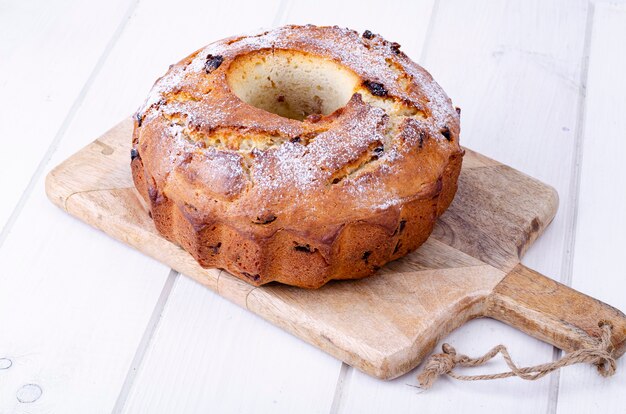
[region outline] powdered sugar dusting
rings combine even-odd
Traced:
[[[349,29],[288,26],[250,36],[228,38],[206,46],[191,60],[174,66],[156,83],[140,111],[152,120],[168,122],[167,128],[174,146],[170,152],[170,169],[180,165],[186,153],[204,154],[205,165],[198,164],[198,173],[203,179],[230,183],[252,205],[264,201],[287,208],[315,209],[315,202],[332,199],[347,208],[387,209],[402,203],[405,196],[395,189],[403,184],[392,180],[406,163],[407,149],[420,147],[425,133],[445,146],[451,146],[441,135],[441,129],[451,127],[454,134],[458,134],[458,118],[449,99],[428,73],[379,36],[367,40]],[[365,81],[381,83],[389,96],[369,97],[367,102],[354,98],[328,130],[319,130],[307,145],[289,139],[312,131],[312,127],[301,122],[275,116],[245,104],[230,92],[227,82],[227,67],[238,55],[265,49],[299,50],[331,59],[349,68]],[[249,157],[221,147],[199,148],[186,131],[192,130],[209,137],[217,128],[229,128],[238,133],[248,131],[259,131],[280,137],[282,144],[265,150],[252,147]],[[411,106],[427,116],[426,121],[410,115],[386,114],[385,106],[373,106],[371,99],[390,100],[397,106]],[[335,185],[332,180],[337,171],[342,171],[361,157],[365,159],[371,156],[373,161],[350,169],[344,181]],[[199,88],[205,91],[194,99],[178,100],[168,98],[169,94],[179,90],[197,93]],[[204,70],[208,55],[224,57],[222,65],[210,74]],[[403,150],[399,147],[397,131],[387,129],[387,118],[392,116],[401,127]],[[370,153],[373,146],[384,145],[383,154],[374,156]],[[169,122],[165,116],[177,116],[184,121],[184,125]],[[242,182],[247,182],[247,193],[243,194]],[[219,172],[211,173],[210,168],[221,168]],[[358,91],[366,95],[367,89],[363,88]],[[428,167],[415,166],[415,171]],[[404,125],[398,117],[409,121]],[[245,169],[244,158],[250,163]]]
[[[258,155],[259,161],[254,171],[254,181],[256,185],[263,189],[284,191],[291,187],[295,187],[300,193],[319,187],[326,187],[335,171],[367,152],[371,145],[384,139],[382,134],[384,113],[381,109],[364,105],[361,101],[354,101],[350,109],[350,115],[347,123],[339,127],[320,134],[307,146],[295,143],[288,142],[275,149]],[[346,136],[350,136],[350,146],[342,141]]]
[[[202,72],[207,54],[224,56],[227,60],[247,52],[268,49],[288,49],[300,50],[328,57],[339,62],[357,73],[362,79],[383,84],[391,96],[402,102],[411,102],[428,113],[432,120],[429,126],[434,136],[457,116],[448,98],[442,89],[427,72],[393,47],[391,43],[378,36],[368,39],[363,38],[350,29],[308,26],[296,27],[288,26],[246,37],[235,37],[212,43],[202,50],[190,65],[189,72]],[[417,87],[408,87],[402,76],[403,71],[413,80],[407,82]]]
[[[139,114],[144,114],[151,108],[163,100],[166,94],[176,89],[184,78],[185,74],[183,69],[178,66],[174,66],[162,77],[155,83],[142,107],[138,111]]]

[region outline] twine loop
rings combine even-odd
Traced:
[[[596,365],[599,373],[605,377],[613,375],[616,371],[616,362],[612,355],[613,347],[611,341],[612,325],[607,322],[601,322],[599,325],[602,330],[598,344],[594,347],[581,349],[564,355],[560,360],[529,367],[519,367],[513,362],[507,349],[504,345],[498,345],[494,347],[481,357],[474,358],[458,353],[454,347],[446,343],[442,345],[442,353],[432,355],[427,361],[423,370],[417,377],[421,388],[429,389],[440,375],[447,375],[458,380],[470,381],[500,379],[516,376],[526,380],[535,380],[541,378],[550,373],[566,366],[581,363],[590,363]],[[474,367],[483,365],[500,353],[511,371],[494,374],[478,375],[460,375],[453,371],[455,367]]]

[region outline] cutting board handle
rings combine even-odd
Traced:
[[[617,309],[602,302],[546,277],[535,271],[519,264],[498,284],[486,302],[485,315],[501,321],[568,352],[597,346],[601,333],[600,325],[608,323],[612,328],[613,357],[618,359],[626,350],[626,315]]]

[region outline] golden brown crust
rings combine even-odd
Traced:
[[[387,262],[418,248],[430,234],[436,218],[447,208],[454,196],[463,153],[459,143],[459,118],[448,97],[425,70],[410,60],[394,45],[377,36],[367,39],[350,30],[334,27],[288,26],[258,35],[226,39],[209,45],[173,66],[155,85],[149,97],[135,118],[132,170],[136,188],[149,205],[156,227],[165,237],[187,249],[203,267],[220,267],[256,286],[273,281],[314,289],[333,279],[365,278]],[[325,58],[351,69],[362,82],[346,106],[328,115],[300,121],[282,117],[244,103],[230,90],[227,79],[232,62],[248,54],[265,50],[303,53]],[[248,151],[237,146],[245,140],[253,144]],[[385,87],[383,96],[371,83]]]

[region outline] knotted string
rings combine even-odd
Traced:
[[[516,376],[526,380],[536,380],[554,371],[567,366],[580,363],[591,363],[596,365],[600,374],[605,377],[613,375],[616,370],[616,362],[611,353],[613,349],[611,342],[611,325],[607,323],[601,323],[602,332],[598,346],[582,349],[566,354],[558,360],[553,362],[529,367],[519,367],[513,362],[507,349],[504,345],[497,345],[480,358],[473,358],[457,353],[454,347],[446,343],[442,347],[443,353],[432,355],[426,363],[423,371],[419,374],[418,379],[420,386],[426,389],[430,388],[439,376],[447,375],[458,380],[470,381],[498,379]],[[473,367],[480,366],[495,357],[500,352],[511,371],[494,374],[478,375],[459,375],[453,371],[456,366]]]

